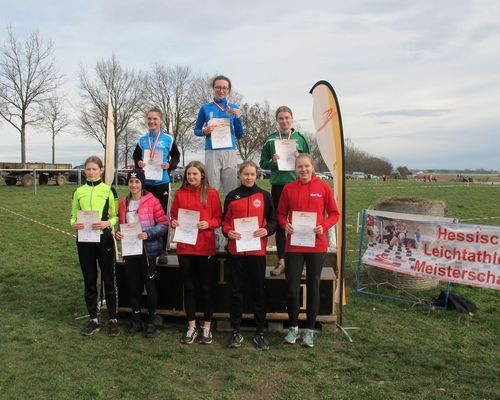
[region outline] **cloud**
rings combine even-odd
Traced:
[[[444,114],[456,111],[452,109],[401,109],[399,110],[395,110],[378,112],[374,112],[366,114],[378,117],[416,117],[438,117]]]

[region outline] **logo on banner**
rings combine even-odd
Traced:
[[[324,129],[327,124],[337,115],[336,111],[332,108],[328,108],[323,114],[323,121],[321,125],[317,130],[317,132],[319,132]]]

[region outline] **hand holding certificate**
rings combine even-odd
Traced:
[[[179,208],[178,211],[178,215],[177,219],[178,225],[175,230],[173,241],[188,244],[195,245],[197,241],[198,231],[198,224],[200,221],[200,212],[198,211],[191,210]]]
[[[92,224],[100,222],[99,211],[85,211],[79,210],[77,213],[77,221],[84,224],[84,228],[78,230],[78,242],[87,242],[100,243],[100,229],[93,229]]]
[[[296,142],[293,140],[275,140],[275,147],[276,153],[279,157],[277,160],[278,170],[283,171],[291,171],[295,170],[295,160]]]
[[[139,235],[142,231],[141,225],[138,223],[132,223],[130,224],[120,224],[120,230],[123,236],[121,241],[122,245],[122,256],[141,255],[143,251],[143,241],[139,237]]]
[[[235,240],[237,252],[256,251],[261,250],[261,241],[259,237],[255,237],[254,234],[259,228],[258,217],[248,217],[246,218],[237,218],[233,220],[234,226],[234,230],[242,236],[239,240]]]
[[[152,159],[150,153],[147,149],[144,153],[144,160],[143,160],[145,164],[143,168],[145,175],[146,179],[151,180],[161,180],[163,177],[163,170],[162,166],[163,162],[163,151],[155,151]]]
[[[232,147],[232,140],[230,126],[230,118],[211,118],[208,123],[208,125],[214,127],[211,133],[211,141],[213,149]]]
[[[316,226],[317,216],[317,212],[310,212],[292,211],[292,218],[293,234],[291,235],[290,244],[296,246],[311,247],[315,247],[316,238],[316,234],[314,230]]]

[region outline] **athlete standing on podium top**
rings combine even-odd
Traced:
[[[237,148],[236,140],[243,136],[243,127],[241,115],[241,111],[238,105],[228,101],[228,97],[231,91],[231,80],[222,74],[212,79],[212,86],[214,93],[213,101],[205,104],[200,108],[195,126],[194,132],[196,136],[205,137],[205,166],[207,170],[207,175],[210,186],[219,191],[222,182],[224,194],[226,195],[237,187],[237,156],[236,152]],[[212,138],[212,134],[217,135]]]

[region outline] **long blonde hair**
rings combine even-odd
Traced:
[[[189,183],[187,180],[187,172],[189,168],[194,167],[200,171],[201,177],[201,181],[200,185],[201,191],[201,202],[203,206],[207,206],[207,195],[209,184],[204,164],[199,161],[192,161],[185,167],[184,172],[183,180],[180,188],[185,188],[191,185]]]

